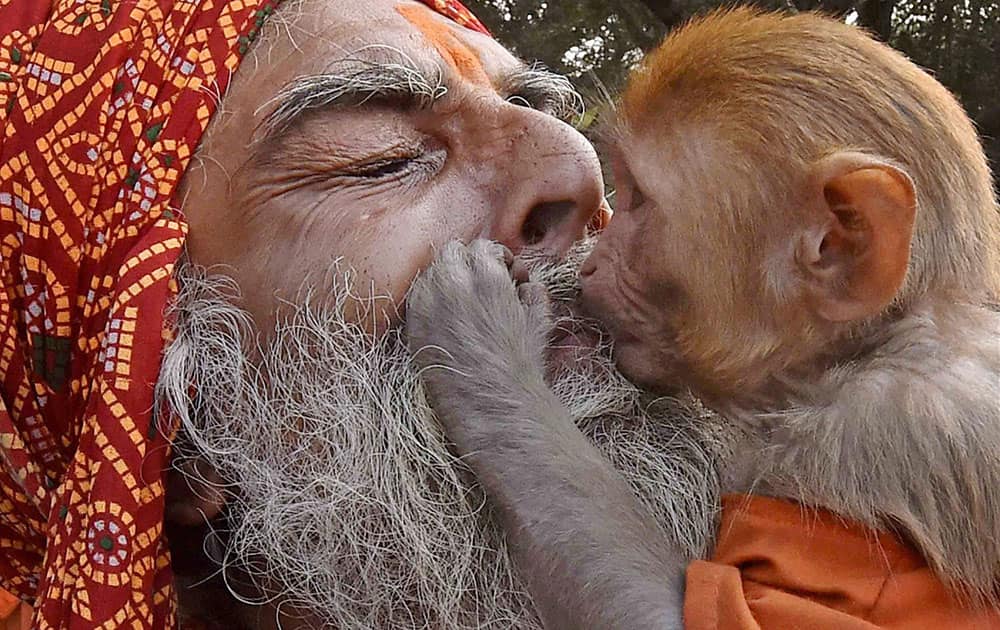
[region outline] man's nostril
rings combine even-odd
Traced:
[[[558,202],[546,202],[534,206],[528,215],[521,228],[521,236],[526,246],[539,245],[550,233],[558,233],[563,225],[575,214],[576,204],[571,201],[562,201]]]

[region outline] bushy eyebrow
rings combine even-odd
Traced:
[[[397,61],[369,60],[351,57],[336,63],[323,73],[298,78],[290,82],[261,108],[277,105],[260,123],[253,136],[253,146],[276,139],[293,127],[307,112],[320,109],[359,106],[368,103],[377,103],[405,110],[426,110],[448,93],[444,75],[440,69],[422,69],[405,57]],[[566,121],[573,121],[582,115],[584,108],[583,99],[567,78],[547,70],[538,65],[518,65],[498,81],[498,91],[508,101],[536,109]]]
[[[570,81],[566,77],[550,71],[538,64],[523,65],[513,70],[500,82],[499,90],[508,101],[534,108],[568,122],[574,122],[582,116],[585,110],[584,99]]]
[[[372,101],[405,109],[426,109],[447,93],[441,73],[427,73],[406,62],[384,62],[350,58],[336,64],[324,73],[298,78],[287,84],[262,108],[277,104],[260,124],[254,134],[253,144],[259,144],[282,135],[309,111],[334,107],[359,106]]]

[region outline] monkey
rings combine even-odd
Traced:
[[[656,528],[624,483],[581,436],[546,386],[544,347],[552,331],[543,291],[531,280],[517,284],[509,275],[510,252],[491,242],[451,243],[414,284],[406,302],[410,347],[444,430],[479,478],[509,539],[512,554],[547,628],[1000,628],[1000,209],[980,140],[959,102],[931,75],[861,30],[816,13],[782,14],[735,7],[698,17],[672,33],[632,73],[605,134],[617,192],[615,213],[580,272],[580,308],[601,323],[613,341],[614,360],[624,375],[652,393],[692,392],[739,430],[719,471],[726,494],[714,557],[693,558]],[[796,554],[796,564],[777,567],[766,585],[753,575],[773,559],[742,550],[727,533],[743,516],[766,520],[778,512],[785,521],[768,534]],[[866,604],[849,603],[847,578],[831,567],[853,553],[883,588]],[[812,594],[781,583],[807,577],[820,585]]]

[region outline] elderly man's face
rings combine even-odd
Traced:
[[[400,303],[414,275],[431,260],[435,249],[451,239],[491,238],[518,250],[534,247],[561,254],[580,235],[602,203],[602,186],[596,153],[577,132],[554,116],[571,109],[573,95],[553,77],[527,69],[492,39],[459,26],[418,3],[407,0],[306,0],[302,7],[282,11],[289,25],[259,44],[240,69],[207,136],[198,163],[189,171],[184,207],[192,227],[188,244],[191,259],[200,265],[225,264],[244,291],[246,306],[262,329],[271,326],[279,299],[293,299],[307,276],[327,271],[336,260],[357,272],[357,290],[390,296]]]

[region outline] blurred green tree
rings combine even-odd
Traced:
[[[668,32],[695,14],[730,3],[718,0],[576,0],[569,2],[554,0],[468,0],[469,5],[499,39],[525,59],[538,60],[551,68],[574,77],[590,101],[599,109],[606,93],[617,90],[630,67]],[[864,27],[933,73],[959,97],[977,124],[996,166],[1000,161],[1000,0],[755,0],[759,7],[794,11],[820,10]]]

